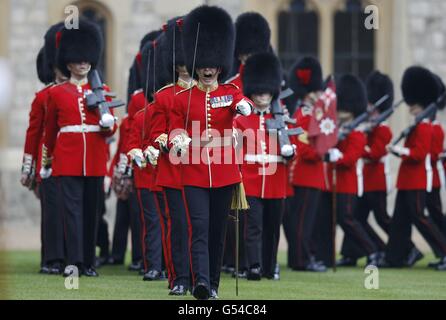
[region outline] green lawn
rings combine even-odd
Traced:
[[[437,272],[426,268],[426,264],[434,258],[430,254],[413,269],[392,270],[388,269],[379,270],[379,290],[368,290],[364,288],[365,275],[363,268],[343,268],[334,273],[330,271],[322,274],[295,272],[286,269],[284,256],[281,252],[280,258],[281,264],[281,281],[263,280],[259,282],[249,282],[245,280],[240,280],[240,291],[238,299],[446,299],[446,272]],[[81,277],[79,281],[79,290],[66,290],[64,284],[64,278],[60,276],[41,275],[37,273],[38,267],[39,255],[38,251],[15,251],[2,253],[1,259],[6,262],[6,267],[0,271],[0,297],[12,299],[193,299],[190,295],[184,298],[172,298],[167,295],[167,281],[149,282],[143,282],[140,275],[127,271],[123,266],[107,266],[99,269],[100,277],[96,278]],[[219,295],[223,299],[236,299],[235,292],[235,280],[227,275],[223,275]]]

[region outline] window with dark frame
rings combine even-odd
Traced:
[[[288,10],[280,11],[278,19],[278,54],[283,66],[284,70],[289,70],[296,60],[304,56],[311,55],[309,56],[319,57],[319,18],[316,12],[310,9],[306,0],[292,0]]]
[[[334,42],[335,46],[334,59],[334,74],[351,73],[358,76],[363,80],[374,69],[375,35],[374,30],[367,30],[364,24],[367,14],[365,14],[363,4],[361,0],[346,0],[345,10],[336,12],[334,19]]]

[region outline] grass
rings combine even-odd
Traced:
[[[386,299],[446,299],[446,272],[439,272],[428,269],[426,266],[429,261],[434,260],[432,255],[428,255],[412,269],[387,269],[379,270],[379,290],[368,290],[364,288],[364,280],[366,276],[362,267],[354,268],[340,268],[336,273],[330,272],[320,274],[291,271],[285,267],[285,255],[281,253],[279,259],[281,263],[281,281],[262,280],[258,283],[240,279],[239,299]],[[38,274],[39,253],[35,251],[11,251],[2,253],[2,260],[6,261],[6,267],[0,268],[0,297],[10,299],[165,299],[194,299],[190,295],[180,298],[167,296],[167,281],[143,282],[141,276],[129,271],[124,266],[106,266],[98,270],[100,274],[100,278],[91,278],[81,277],[79,281],[79,290],[69,290],[65,289],[63,276],[59,276]],[[225,273],[222,277],[219,293],[220,299],[237,299],[235,295],[235,280]]]

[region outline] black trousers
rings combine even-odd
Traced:
[[[426,205],[426,191],[422,190],[398,190],[394,212],[390,228],[388,244],[386,250],[386,259],[392,266],[402,266],[411,248],[411,237],[412,223],[416,226],[418,230],[430,246],[437,257],[442,257],[446,256],[446,238],[432,221],[423,213]]]
[[[193,285],[199,283],[203,283],[209,287],[218,290],[221,270],[224,241],[234,185],[231,185],[218,188],[204,188],[189,186],[185,186],[184,190],[189,218],[191,226],[191,268]]]
[[[296,231],[291,226],[293,222],[293,218],[292,212],[294,209],[294,196],[290,196],[285,199],[284,210],[282,221],[282,224],[286,241],[288,245],[287,256],[287,266],[290,267],[291,265],[291,261],[296,261],[295,242],[296,235]]]
[[[365,231],[373,242],[379,251],[385,251],[386,244],[369,224],[368,219],[370,212],[373,212],[376,221],[380,228],[388,234],[390,227],[391,219],[387,212],[387,195],[386,191],[375,191],[373,192],[365,192],[362,197],[358,198],[357,205],[354,213],[355,217],[360,223]],[[341,252],[343,256],[359,259],[367,254],[354,240],[349,234],[344,237]]]
[[[225,239],[223,259],[223,264],[230,267],[235,267],[236,245],[236,213],[233,211],[231,211],[228,220],[227,230]],[[248,267],[245,252],[245,248],[246,220],[246,215],[244,211],[239,211],[239,271],[247,270]]]
[[[287,221],[287,228],[289,229],[288,250],[288,266],[294,269],[304,269],[310,261],[311,256],[314,256],[313,247],[313,240],[314,228],[316,221],[318,210],[318,206],[321,195],[321,191],[315,188],[299,187],[294,187],[294,197],[291,208],[289,209]]]
[[[61,210],[61,203],[59,195],[59,190],[56,177],[50,177],[47,179],[42,179],[40,186],[40,196],[42,212],[41,238],[42,240],[42,261],[44,265],[56,261],[63,261],[65,256],[64,251],[64,237],[63,218]]]
[[[173,286],[178,285],[182,285],[186,287],[190,286],[190,264],[189,241],[189,225],[182,190],[170,188],[164,188],[165,206],[165,210],[170,220],[168,223],[167,242],[169,257],[169,261],[171,261],[171,282]]]
[[[64,224],[66,245],[67,259],[67,264],[82,264],[86,266],[93,266],[95,259],[95,252],[98,220],[101,207],[101,194],[103,187],[103,177],[89,177],[67,176],[57,177],[60,189],[60,192],[63,204],[62,210],[64,219]]]
[[[108,228],[108,224],[104,217],[106,213],[105,195],[105,191],[101,188],[101,205],[100,214],[98,222],[97,247],[98,246],[100,250],[99,256],[104,258],[108,258],[110,253],[110,246]]]
[[[172,263],[170,259],[170,256],[168,244],[168,240],[169,236],[168,236],[170,220],[169,212],[166,209],[166,200],[163,192],[159,191],[155,191],[157,192],[153,192],[155,196],[155,202],[158,214],[160,219],[161,229],[162,258],[161,262],[162,270],[167,272],[170,285],[172,281]]]
[[[343,230],[346,236],[350,236],[355,242],[368,255],[377,252],[377,248],[358,220],[355,218],[354,214],[357,198],[355,194],[338,193],[336,196],[336,212],[337,222]],[[316,257],[324,262],[328,266],[332,266],[333,244],[333,232],[332,227],[333,215],[332,211],[333,199],[333,194],[330,192],[322,192],[322,195],[319,208],[316,229],[316,242]]]
[[[431,192],[427,193],[426,198],[426,206],[430,217],[440,231],[446,236],[446,218],[442,210],[442,204],[440,192],[440,188],[434,188]]]
[[[144,267],[145,271],[154,270],[161,272],[162,249],[161,234],[161,223],[159,214],[157,208],[157,202],[156,195],[148,189],[137,189],[137,194],[140,212],[141,242]]]
[[[127,200],[117,200],[116,209],[116,216],[113,237],[112,256],[115,261],[124,262],[128,238],[128,231],[130,227],[131,233],[132,263],[133,261],[135,263],[142,260],[141,226],[140,213],[137,194],[135,190],[134,192],[130,193]]]
[[[267,277],[273,277],[275,267],[277,260],[277,254],[279,242],[281,221],[282,221],[284,201],[283,199],[263,199],[255,197],[247,197],[250,208],[246,214],[246,220],[245,249],[247,261],[249,267],[261,267],[263,274]]]

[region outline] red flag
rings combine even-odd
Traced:
[[[337,107],[336,90],[335,84],[333,79],[331,79],[328,84],[326,90],[319,97],[313,105],[313,113],[309,125],[308,134],[309,142],[316,150],[322,158],[327,153],[329,149],[333,147],[337,144],[338,130],[336,123],[336,111]]]

